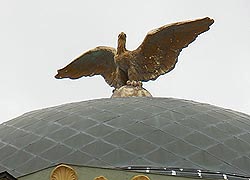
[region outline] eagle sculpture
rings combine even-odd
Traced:
[[[61,79],[64,78],[77,79],[85,76],[102,75],[108,84],[116,89],[117,89],[125,85],[130,85],[137,86],[141,85],[141,82],[145,82],[150,80],[154,80],[160,76],[171,71],[174,68],[181,50],[186,47],[195,40],[198,35],[210,29],[209,26],[213,24],[214,20],[207,17],[190,21],[179,22],[163,26],[148,33],[142,43],[137,49],[130,51],[126,49],[126,33],[121,32],[118,37],[118,44],[117,49],[110,47],[100,46],[86,52],[77,58],[65,67],[59,70],[55,78]]]

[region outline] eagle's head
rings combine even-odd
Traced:
[[[126,46],[125,48],[126,44],[126,34],[123,32],[121,32],[118,36],[118,43],[117,50],[117,54],[121,54],[125,52],[126,50]]]
[[[123,32],[122,32],[118,35],[118,39],[126,40],[126,34]]]

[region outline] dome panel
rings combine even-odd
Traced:
[[[60,163],[67,163],[75,165],[114,168],[139,166],[150,167],[162,167],[187,168],[234,173],[250,176],[249,166],[250,162],[250,116],[237,112],[206,104],[191,101],[169,98],[123,98],[101,99],[67,104],[30,112],[0,125],[0,167],[18,177]]]

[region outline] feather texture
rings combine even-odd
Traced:
[[[118,88],[126,84],[127,80],[134,81],[145,81],[154,80],[158,77],[174,69],[176,63],[177,63],[180,52],[197,38],[197,36],[206,31],[209,30],[209,26],[213,24],[214,20],[207,17],[191,21],[187,21],[175,23],[163,26],[148,33],[140,46],[135,51],[128,51],[125,46],[126,42],[126,34],[122,32],[118,38],[118,45],[117,52],[114,48],[101,46],[86,52],[62,69],[58,70],[58,73],[55,77],[60,79],[65,78],[76,79],[85,76],[102,75],[108,84],[113,87]]]
[[[191,43],[196,39],[198,35],[208,30],[210,25],[215,21],[209,18],[197,19],[199,20],[181,22],[167,25],[151,31],[148,33],[143,42],[136,50],[132,52],[134,57],[134,65],[133,69],[135,69],[133,77],[137,78],[133,80],[137,80],[144,81],[153,80],[162,75],[174,69],[175,65],[178,61],[178,57],[183,48],[187,47]]]
[[[55,77],[59,79],[65,78],[76,79],[80,78],[84,76],[90,76],[99,75],[103,76],[106,81],[110,86],[117,87],[122,86],[118,84],[120,83],[121,84],[119,80],[122,79],[118,76],[122,76],[120,71],[117,67],[114,61],[114,57],[116,53],[115,49],[110,47],[100,46],[88,51],[77,58],[68,65],[62,69],[58,70],[58,74]]]

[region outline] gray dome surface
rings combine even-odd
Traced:
[[[169,98],[113,98],[111,99],[102,99],[72,103],[30,112],[0,125],[0,172],[7,171],[17,177],[60,163],[65,163],[84,166],[105,167],[111,168],[116,167],[138,166],[151,167],[172,167],[208,170],[215,172],[219,171],[223,172],[240,174],[246,176],[250,176],[250,116],[237,112],[210,105],[184,100]]]

